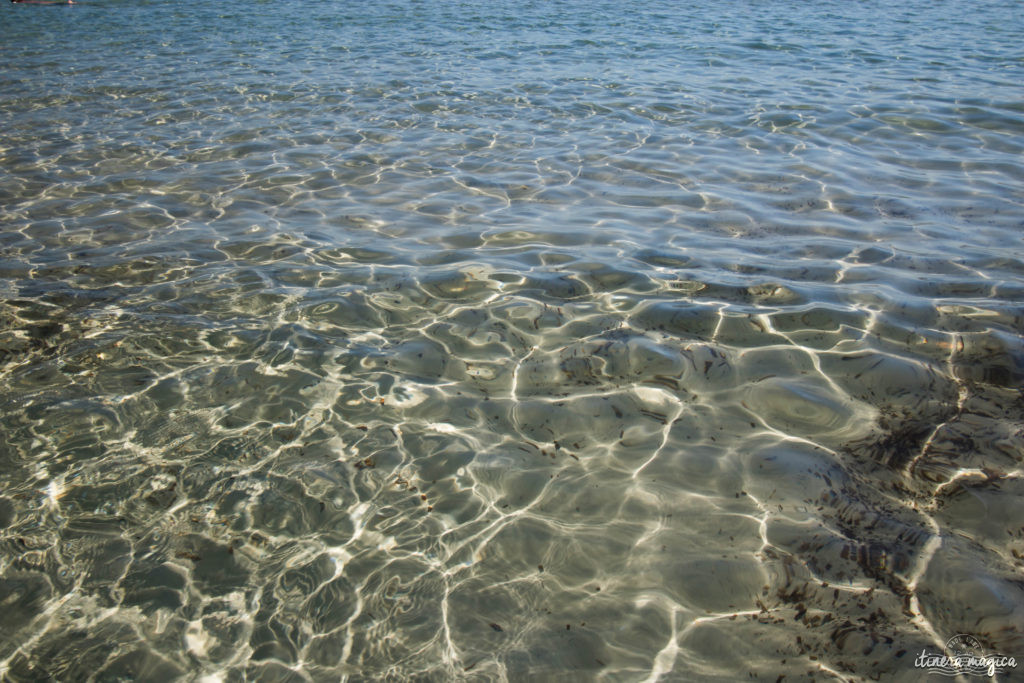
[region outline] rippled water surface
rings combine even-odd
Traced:
[[[0,6],[0,610],[0,676],[5,680],[519,680],[572,674],[581,680],[921,679],[913,659],[959,633],[1024,662],[1024,102],[1024,17],[1016,2],[604,2],[141,2],[85,0],[76,7]]]

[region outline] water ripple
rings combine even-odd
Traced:
[[[318,0],[304,5],[118,4],[97,0],[70,7],[5,6],[6,68],[0,75],[0,415],[5,429],[0,454],[0,676],[11,679],[519,679],[566,675],[636,679],[916,678],[913,656],[970,633],[989,651],[1022,655],[1022,345],[1021,177],[1020,21],[1003,3],[984,2],[967,13],[947,2],[884,8],[797,3],[767,7],[498,4],[481,7],[395,2],[356,8]],[[53,56],[58,34],[76,59]]]

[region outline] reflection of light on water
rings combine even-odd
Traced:
[[[555,18],[549,5],[458,12],[439,5],[403,24],[373,8],[309,7],[322,32],[293,32],[275,43],[281,17],[198,4],[156,26],[128,12],[76,22],[74,65],[17,59],[7,69],[25,91],[0,103],[5,122],[0,299],[0,598],[5,610],[0,676],[17,679],[456,678],[587,678],[900,677],[908,653],[940,647],[940,634],[982,627],[1011,651],[1019,645],[1018,527],[1022,453],[1019,225],[1015,110],[1018,32],[999,7],[973,14],[955,26],[928,4],[913,2],[881,28],[854,5],[836,10],[824,35],[799,11],[773,40],[749,40],[712,55],[678,46],[709,31],[757,34],[759,17],[724,7],[631,8],[635,22],[577,7]],[[44,55],[57,17],[9,28],[13,47]],[[137,44],[201,56],[169,73],[153,59],[131,60]],[[839,60],[809,37],[857,36],[861,50]],[[882,68],[908,25],[935,40],[902,50],[898,68]],[[234,39],[195,51],[201,30],[230,24]],[[564,42],[564,29],[595,22],[603,39]],[[733,86],[753,77],[760,85],[755,117]],[[564,68],[599,55],[605,70],[581,80]],[[388,42],[361,40],[367,28],[388,24]],[[975,37],[987,45],[984,64],[968,54]],[[988,100],[964,99],[984,78]]]
[[[59,507],[59,500],[63,495],[65,490],[64,483],[64,476],[62,475],[57,478],[50,480],[46,488],[47,497],[49,505],[55,509]]]
[[[440,433],[454,434],[459,432],[458,428],[448,423],[432,423],[427,425],[427,428]]]

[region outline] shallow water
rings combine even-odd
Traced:
[[[605,678],[615,680],[921,679],[913,658],[969,633],[987,650],[1024,658],[1024,397],[1024,206],[1022,9],[1013,3],[708,3],[690,9],[670,3],[333,3],[92,2],[73,7],[3,6],[0,84],[0,599],[0,675],[6,680],[281,680]]]

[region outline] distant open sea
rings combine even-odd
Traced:
[[[917,681],[932,673],[957,673],[940,659],[969,653],[1000,680],[1024,677],[1024,6],[1009,0],[610,2],[83,0],[73,7],[2,3],[0,17],[0,681],[794,681]]]

